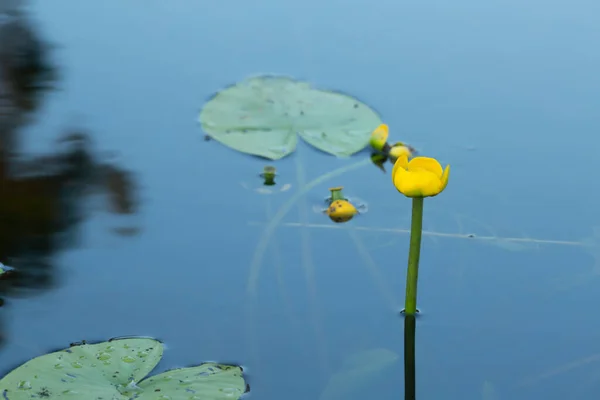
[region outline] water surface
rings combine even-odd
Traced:
[[[410,203],[392,187],[389,176],[369,164],[317,186],[297,201],[276,228],[264,253],[256,253],[268,220],[306,183],[329,171],[361,161],[368,153],[337,160],[300,143],[295,154],[276,162],[279,183],[292,183],[290,191],[266,197],[243,188],[242,181],[258,185],[265,160],[235,153],[213,141],[205,142],[195,118],[205,100],[220,88],[260,72],[286,74],[355,95],[378,110],[396,138],[452,166],[451,182],[444,194],[426,201],[420,280],[416,346],[417,396],[421,399],[595,399],[600,391],[596,307],[600,298],[597,261],[598,189],[593,172],[598,170],[600,71],[600,6],[595,2],[481,2],[309,1],[299,2],[97,1],[31,1],[25,15],[42,38],[55,45],[50,54],[59,74],[58,89],[44,95],[30,122],[19,127],[16,153],[29,158],[56,151],[55,141],[67,128],[78,127],[91,136],[97,157],[132,174],[140,206],[127,214],[108,211],[100,193],[77,196],[80,216],[61,246],[44,256],[50,283],[15,292],[2,311],[1,370],[9,369],[33,357],[80,339],[91,341],[126,335],[149,335],[163,340],[168,347],[159,369],[197,364],[208,359],[245,365],[254,398],[317,399],[349,355],[382,347],[403,357],[403,322],[398,313],[403,301]],[[368,202],[369,212],[344,225],[335,225],[311,209],[337,185]],[[382,399],[399,398],[403,392],[403,365],[398,360],[361,392]],[[246,293],[253,259],[261,267],[254,298]],[[135,228],[131,235],[115,234],[118,227]]]

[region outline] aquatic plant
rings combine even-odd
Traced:
[[[405,400],[416,400],[416,379],[415,356],[416,321],[414,315],[406,315],[404,323],[404,373],[405,377],[404,381],[405,387]]]
[[[331,375],[324,389],[318,399],[321,400],[332,400],[370,397],[377,386],[378,379],[394,366],[398,359],[398,354],[389,349],[383,348],[376,348],[357,352],[348,356],[344,359],[340,369]]]
[[[353,155],[368,146],[371,131],[381,123],[379,115],[370,107],[351,96],[337,92],[318,89],[308,83],[281,76],[258,76],[243,81],[218,92],[205,104],[200,113],[199,118],[203,131],[210,137],[234,150],[275,160],[280,159],[290,154],[295,150],[299,135],[309,144],[322,151],[339,157]]]
[[[409,157],[414,156],[416,152],[414,148],[402,142],[397,142],[391,146],[388,142],[389,128],[387,124],[380,124],[371,134],[369,141],[370,146],[377,152],[371,153],[371,159],[373,163],[383,169],[382,164],[389,159],[393,164],[400,156],[405,155]]]
[[[354,218],[355,215],[367,213],[368,209],[368,206],[366,202],[361,199],[356,197],[348,198],[343,194],[343,187],[338,187],[330,188],[330,196],[324,199],[324,203],[313,205],[313,211],[327,215],[334,223],[342,223],[347,222]]]
[[[406,296],[404,313],[413,316],[416,312],[416,306],[418,271],[422,231],[423,209],[424,197],[432,197],[437,195],[445,189],[448,183],[450,168],[449,164],[443,171],[440,164],[436,159],[427,157],[416,157],[408,161],[407,155],[401,155],[395,162],[392,172],[392,181],[397,190],[407,197],[412,198],[412,213],[409,254],[406,287]]]
[[[178,400],[201,399],[206,400],[239,399],[247,390],[241,367],[208,362],[195,367],[174,369],[148,378],[144,378],[158,364],[163,354],[163,345],[159,341],[149,338],[121,338],[95,344],[79,343],[66,349],[37,357],[16,368],[0,380],[0,394],[4,400],[16,400],[36,398],[53,399],[99,399]]]
[[[261,184],[254,184],[248,181],[239,182],[244,189],[253,191],[253,192],[265,195],[270,195],[282,192],[286,192],[292,187],[292,183],[286,183],[279,185],[275,182],[275,178],[278,176],[275,166],[268,165],[263,168],[263,172],[257,175],[262,180]]]
[[[263,172],[260,176],[264,179],[264,183],[262,183],[266,186],[270,186],[275,185],[275,181],[274,181],[276,174],[276,168],[273,166],[265,166],[263,170]]]

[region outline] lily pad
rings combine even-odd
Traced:
[[[276,160],[286,156],[296,149],[298,134],[308,143],[327,153],[340,157],[349,156],[360,151],[368,145],[372,131],[382,123],[378,114],[368,106],[351,96],[337,92],[317,89],[308,83],[286,77],[268,76],[259,76],[242,81],[219,92],[206,103],[201,112],[199,118],[202,128],[207,134],[224,145],[241,152]]]
[[[140,400],[238,399],[247,389],[240,367],[210,363],[206,363],[196,367],[176,369],[142,380],[159,363],[163,353],[163,345],[157,340],[146,338],[127,338],[113,340],[96,344],[82,344],[32,359],[14,370],[0,380],[0,392],[3,400],[16,400],[36,398],[51,399],[92,399],[129,400],[134,398]]]

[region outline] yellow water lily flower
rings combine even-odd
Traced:
[[[440,164],[436,159],[427,157],[418,157],[412,158],[409,162],[407,155],[401,155],[395,162],[392,172],[392,180],[394,185],[398,191],[408,197],[432,197],[437,195],[445,189],[448,183],[450,168],[449,164],[443,171]]]
[[[393,160],[397,160],[400,156],[404,155],[408,157],[409,159],[412,155],[411,151],[408,147],[403,144],[399,143],[398,143],[391,147],[389,151],[389,155]]]
[[[381,124],[372,132],[369,143],[375,150],[379,151],[383,151],[388,139],[389,133],[389,127],[385,124]]]
[[[332,221],[340,223],[341,222],[346,222],[353,218],[358,212],[354,205],[349,202],[345,200],[337,200],[332,202],[326,212]]]

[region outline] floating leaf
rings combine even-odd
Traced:
[[[239,367],[223,366],[211,363],[191,368],[170,371],[140,382],[159,362],[163,353],[163,345],[154,339],[144,338],[126,338],[113,340],[96,344],[82,344],[32,359],[14,370],[0,380],[0,392],[3,400],[15,400],[35,398],[56,399],[108,399],[112,400],[137,398],[141,400],[168,399],[173,400],[194,398],[196,389],[203,399],[237,399],[245,389],[245,383]]]
[[[316,89],[306,82],[298,81],[285,77],[262,76],[245,80],[218,93],[206,103],[199,116],[203,130],[214,139],[229,147],[242,152],[275,160],[286,156],[294,151],[296,147],[298,134],[311,145],[327,153],[337,156],[349,156],[363,149],[368,145],[371,133],[381,122],[379,115],[368,106],[348,95],[335,92]]]
[[[204,399],[208,400],[227,399],[238,399],[244,394],[246,387],[240,367],[223,365],[212,363],[206,363],[196,367],[171,370],[159,375],[146,379],[140,383],[139,388],[144,391],[137,399],[141,400],[184,399]],[[161,393],[170,397],[160,397]]]
[[[398,360],[398,355],[390,350],[382,348],[379,348],[356,353],[346,358],[340,371],[332,375],[326,387],[319,397],[320,400],[327,400],[346,399],[352,394],[367,385],[387,368],[394,364]]]

